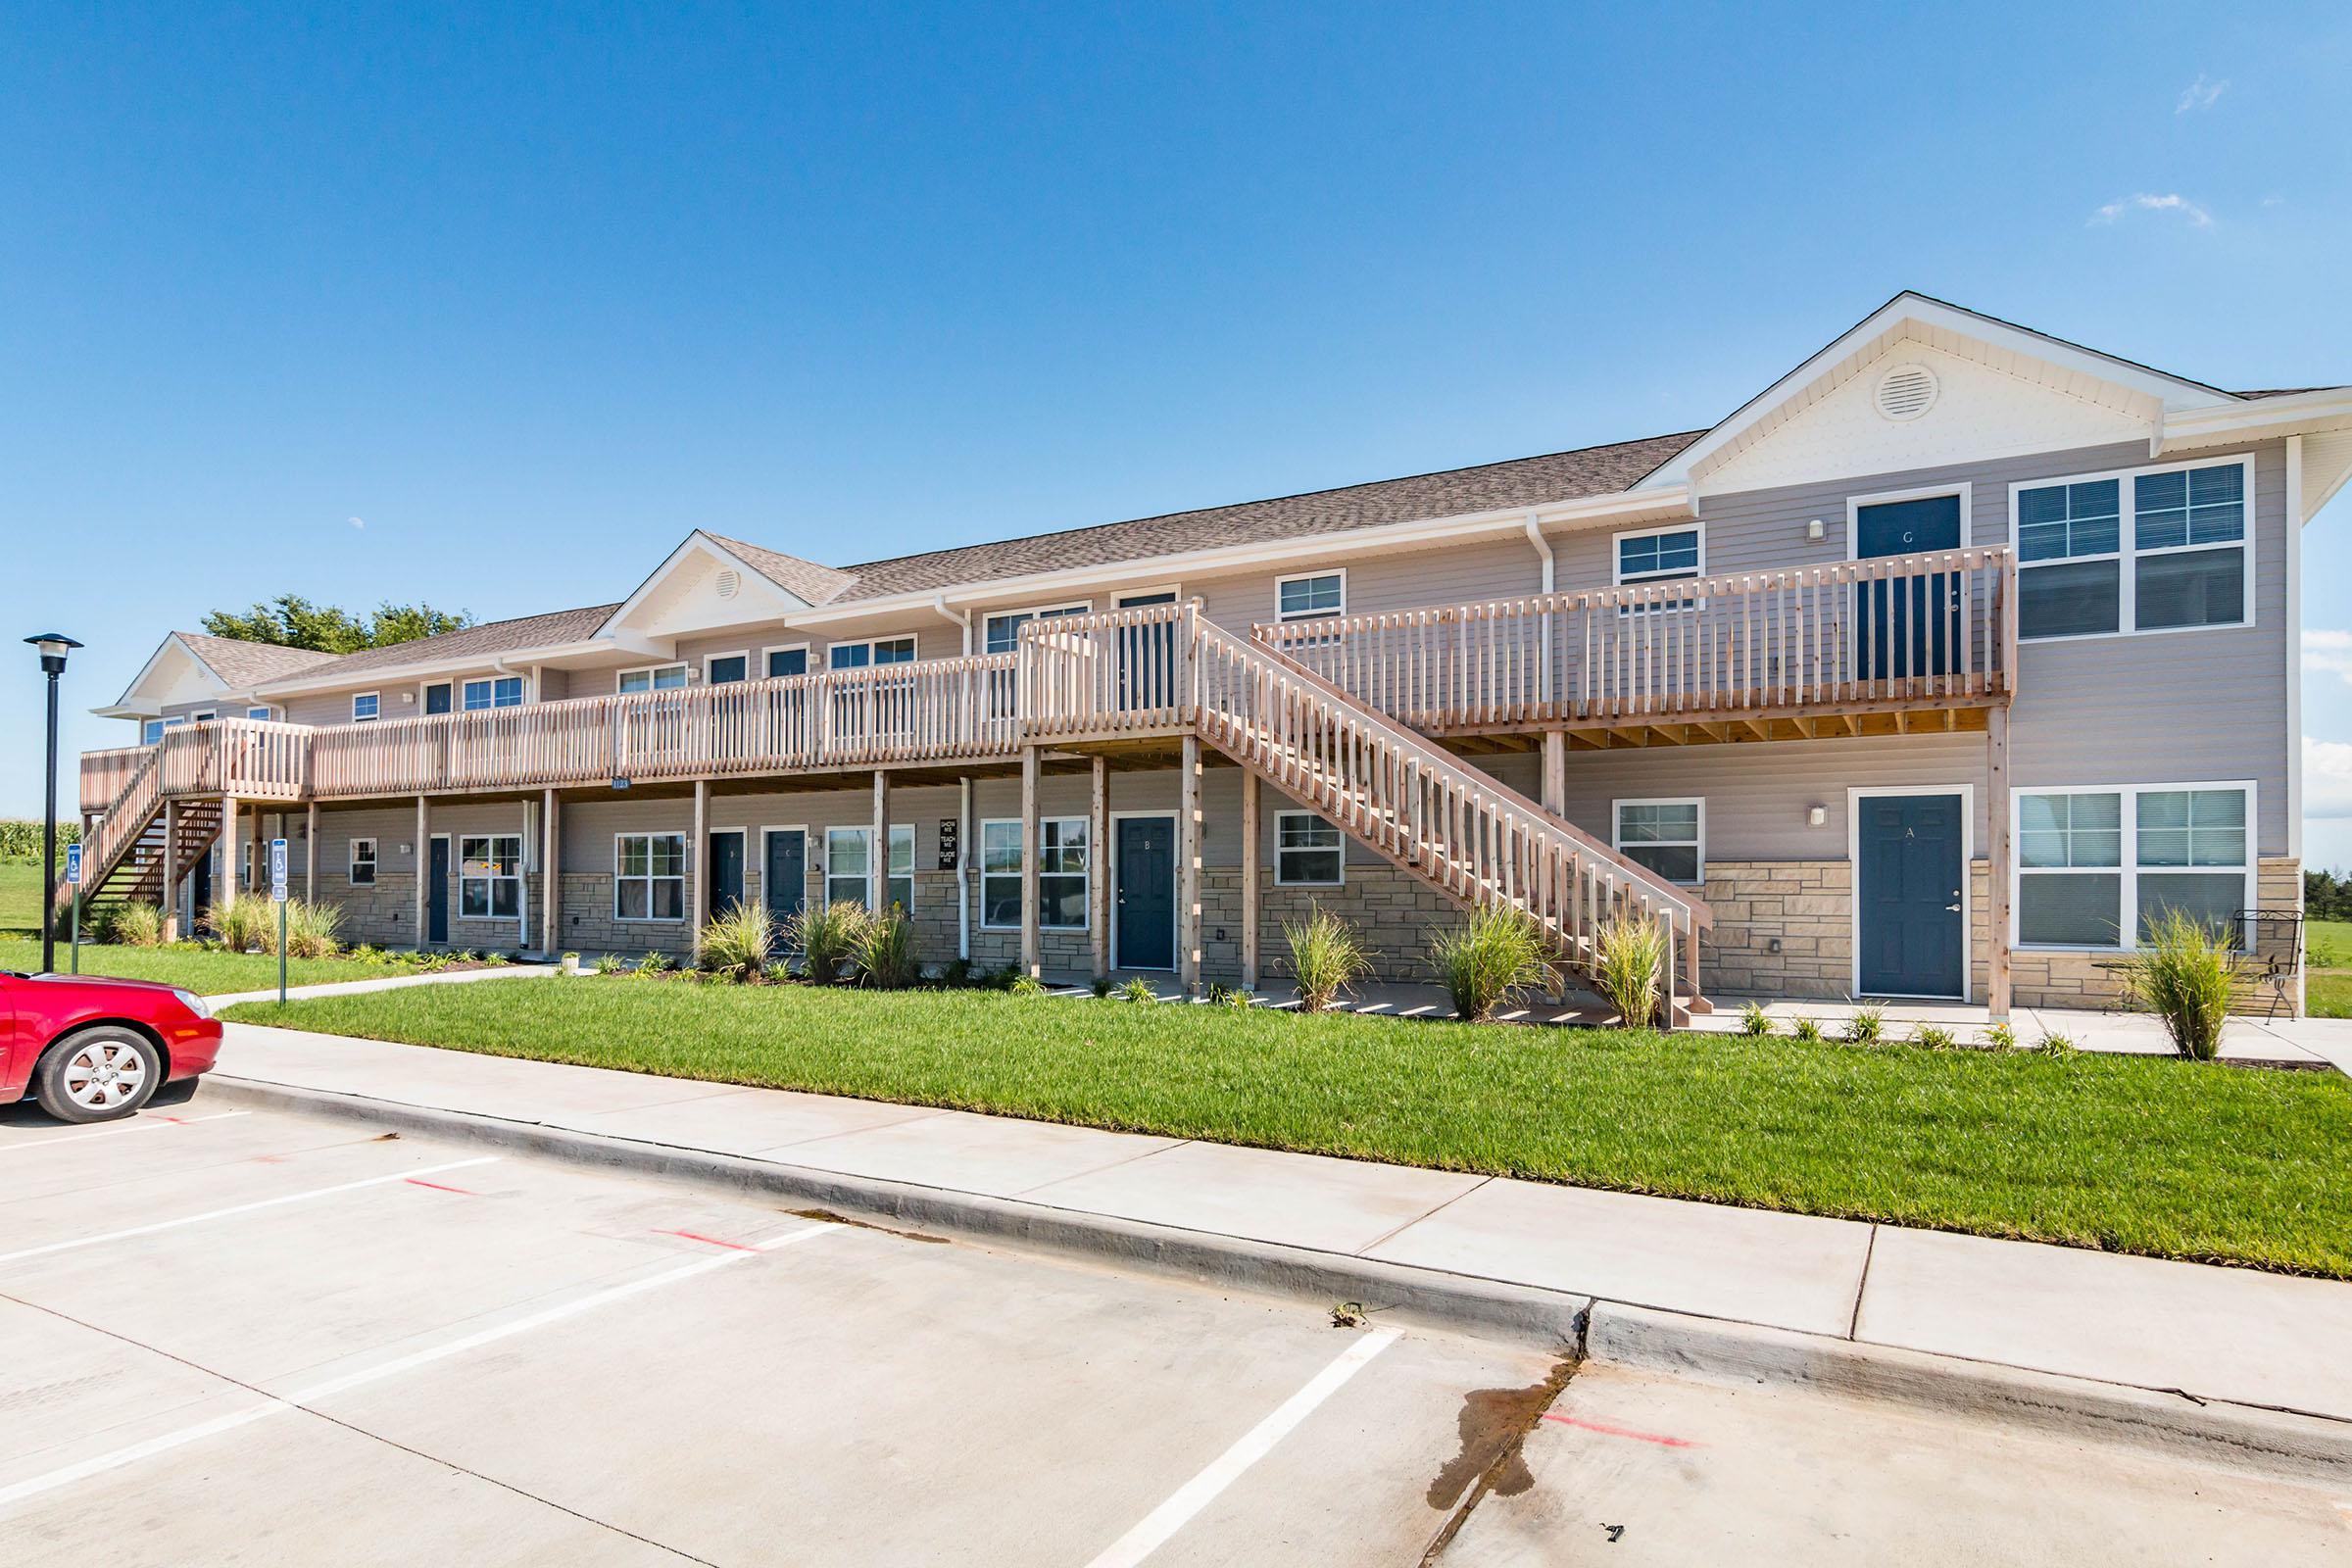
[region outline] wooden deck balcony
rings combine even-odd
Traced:
[[[1688,743],[1984,727],[1984,710],[2011,700],[2016,674],[2016,564],[2007,549],[1982,548],[1258,627],[1257,638],[1373,707],[1425,733],[1447,737],[1561,730],[1587,745]]]

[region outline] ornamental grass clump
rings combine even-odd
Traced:
[[[841,901],[808,906],[786,923],[791,945],[801,949],[808,981],[822,986],[837,983],[845,965],[856,959],[861,948],[864,929],[871,917],[862,904]]]
[[[1158,1000],[1157,995],[1151,983],[1139,975],[1131,978],[1117,991],[1118,998],[1126,1003],[1150,1004],[1156,1004]]]
[[[1743,1006],[1740,1021],[1740,1032],[1746,1036],[1758,1038],[1771,1037],[1775,1032],[1774,1022],[1761,1003],[1751,1000]]]
[[[1593,987],[1617,1011],[1625,1028],[1645,1028],[1660,1019],[1667,942],[1663,926],[1653,918],[1618,913],[1602,924],[1594,935]]]
[[[296,958],[320,958],[334,956],[341,949],[337,936],[342,916],[341,908],[328,904],[292,900],[286,906],[286,948],[288,956]],[[265,946],[275,949],[275,931],[272,926]]]
[[[1517,908],[1483,906],[1473,911],[1467,926],[1435,934],[1432,943],[1432,963],[1459,1017],[1476,1022],[1490,1019],[1498,1006],[1545,984],[1550,977],[1548,945],[1532,917]]]
[[[909,917],[895,905],[887,913],[867,918],[859,929],[853,958],[855,974],[859,984],[875,990],[903,990],[917,984],[921,973],[915,929]]]
[[[273,950],[275,934],[275,914],[269,898],[253,894],[242,894],[216,902],[208,912],[207,924],[222,947],[234,953]]]
[[[163,913],[158,906],[133,902],[115,906],[100,916],[94,934],[98,941],[109,944],[147,948],[161,946],[163,938]]]
[[[1885,1035],[1885,1009],[1877,1004],[1867,1004],[1857,1007],[1848,1022],[1844,1038],[1847,1043],[1860,1046],[1876,1046],[1882,1043]]]
[[[1371,963],[1352,928],[1341,918],[1313,905],[1306,920],[1282,923],[1302,1010],[1315,1013],[1328,1009],[1342,992],[1350,990],[1354,982],[1370,972]]]
[[[773,917],[763,906],[736,901],[706,924],[702,933],[702,964],[705,969],[739,983],[750,983],[763,977],[775,945],[776,925]]]
[[[2179,1056],[2208,1062],[2217,1056],[2231,996],[2244,962],[2240,954],[2211,926],[2178,908],[2167,908],[2146,924],[2139,947],[2126,958],[2132,995],[2162,1019]]]

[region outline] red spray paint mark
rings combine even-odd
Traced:
[[[410,1184],[434,1190],[466,1196],[482,1196],[474,1191],[413,1177],[404,1179]]]
[[[1554,1412],[1544,1412],[1543,1419],[1548,1421],[1599,1434],[1646,1442],[1670,1447],[1694,1447],[1700,1446],[1692,1441],[1672,1436],[1656,1434],[1591,1421]]]
[[[724,1249],[742,1251],[756,1251],[756,1248],[684,1230],[662,1230],[657,1233],[669,1235]]]

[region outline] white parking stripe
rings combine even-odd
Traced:
[[[748,1261],[757,1256],[848,1227],[819,1223],[741,1250],[722,1251],[667,1271],[595,1293],[372,1366],[332,1378],[283,1396],[270,1396],[238,1410],[28,1479],[0,1489],[0,1509],[44,1493],[348,1392],[662,1287]]]
[[[108,1233],[73,1239],[0,1254],[0,1264],[128,1239],[263,1209],[426,1175],[495,1162],[501,1156],[483,1156],[425,1167],[404,1169],[391,1173],[326,1187],[289,1194],[215,1210]]]
[[[190,1118],[159,1117],[136,1119],[125,1124],[76,1133],[59,1135],[28,1142],[0,1145],[0,1153],[18,1152],[128,1133],[160,1131],[247,1115],[248,1111],[236,1110]]]
[[[1375,1356],[1400,1336],[1393,1329],[1365,1335],[1290,1398],[1092,1561],[1088,1568],[1130,1568],[1144,1561]]]

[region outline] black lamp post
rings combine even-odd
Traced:
[[[37,648],[47,686],[45,799],[44,813],[42,906],[42,972],[54,972],[54,919],[56,905],[56,865],[59,684],[70,651],[84,645],[58,632],[30,636],[24,640]]]

